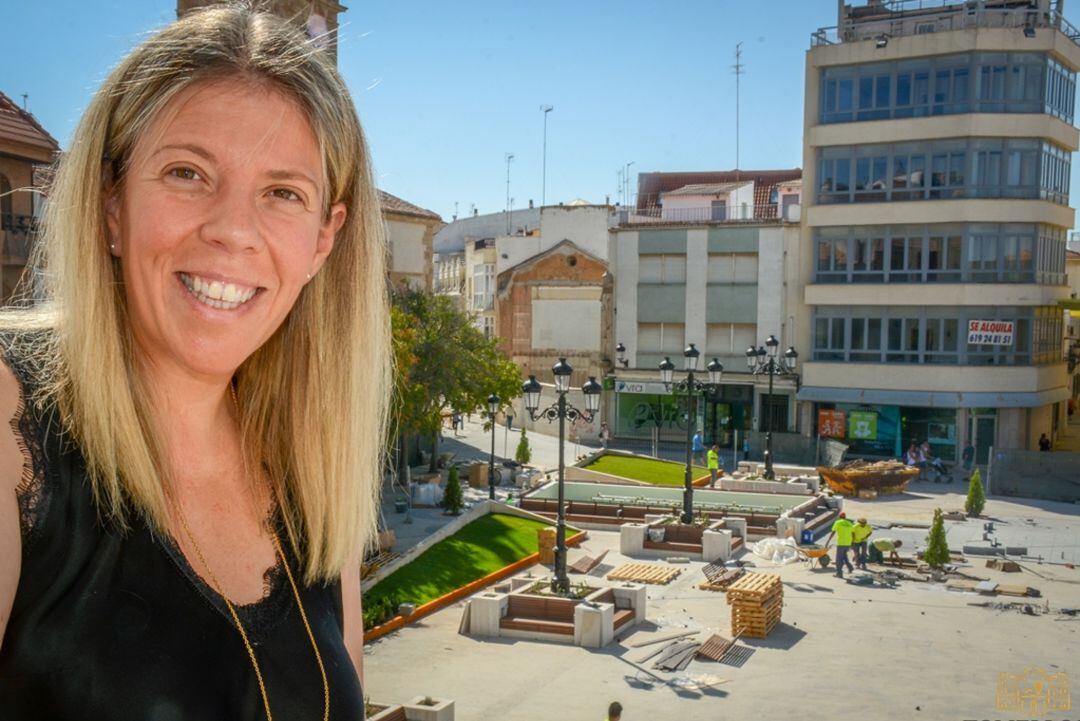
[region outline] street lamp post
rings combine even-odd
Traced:
[[[675,367],[669,357],[665,357],[659,366],[662,381],[666,388],[686,393],[687,421],[686,452],[682,522],[693,523],[693,506],[692,437],[693,428],[696,424],[695,402],[697,394],[718,390],[722,378],[723,366],[716,357],[708,363],[709,382],[704,383],[694,378],[700,353],[692,342],[684,351],[687,378],[677,382],[673,380]]]
[[[496,418],[500,403],[499,395],[491,394],[488,398],[488,406],[489,416],[491,423],[491,452],[489,458],[489,474],[488,472],[489,498],[495,500],[495,440]]]
[[[763,411],[765,418],[766,444],[765,453],[765,479],[774,480],[772,445],[771,399],[773,392],[773,381],[776,376],[794,378],[797,391],[800,384],[800,376],[796,371],[798,354],[792,345],[788,347],[782,359],[778,357],[779,342],[773,334],[765,340],[765,347],[750,347],[745,351],[750,372],[754,375],[768,375],[769,381],[765,407]]]
[[[552,587],[553,591],[564,594],[569,591],[570,585],[567,573],[567,557],[564,490],[565,466],[564,462],[565,424],[567,420],[574,422],[580,418],[591,423],[599,407],[601,386],[592,375],[582,387],[586,408],[583,412],[566,402],[566,395],[569,390],[572,368],[563,357],[552,367],[558,400],[545,410],[539,412],[541,385],[533,374],[522,386],[526,408],[533,421],[544,418],[549,422],[558,421],[559,456],[558,475],[558,497],[555,558],[555,571]]]

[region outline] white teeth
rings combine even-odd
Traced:
[[[181,273],[180,277],[182,281],[196,299],[208,306],[218,309],[231,310],[239,307],[251,299],[257,293],[257,288],[243,286],[217,281],[210,281],[202,278]]]

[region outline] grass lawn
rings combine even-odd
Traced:
[[[644,458],[636,458],[613,455],[605,455],[585,467],[590,470],[657,485],[670,486],[683,486],[685,478],[685,465],[669,461]],[[693,478],[696,479],[709,473],[707,468],[693,466]]]
[[[364,609],[373,608],[381,598],[394,597],[396,603],[411,602],[420,605],[491,573],[538,551],[537,529],[549,525],[534,520],[501,514],[490,514],[472,522],[448,538],[437,543],[409,563],[378,583],[363,595]],[[568,528],[568,537],[578,531]]]

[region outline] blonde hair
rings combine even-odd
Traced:
[[[368,150],[351,98],[331,59],[286,22],[245,5],[196,10],[142,43],[115,68],[92,100],[57,171],[41,239],[33,260],[43,304],[28,310],[5,312],[2,325],[15,329],[49,328],[29,348],[42,375],[38,403],[56,402],[64,426],[84,455],[100,514],[125,529],[138,513],[155,529],[166,528],[170,477],[146,392],[137,373],[120,269],[110,253],[102,200],[113,180],[121,185],[134,144],[169,100],[192,83],[239,75],[277,90],[296,101],[308,118],[324,157],[325,211],[340,201],[348,211],[325,267],[304,289],[280,329],[235,372],[245,455],[267,468],[292,547],[300,554],[307,582],[334,580],[373,538],[382,468],[390,374],[389,319],[385,251],[380,206],[371,175]]]

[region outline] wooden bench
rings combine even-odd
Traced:
[[[614,627],[617,632],[620,628],[634,619],[635,614],[633,609],[621,609],[617,607],[614,590],[608,589],[600,594],[589,599],[594,602],[611,604],[615,607],[613,615]]]
[[[500,621],[500,628],[567,635],[574,635],[574,609],[577,602],[565,599],[549,598],[518,594],[509,595],[506,614]]]
[[[650,540],[647,531],[643,547],[648,549],[695,553],[702,553],[702,546],[703,528],[678,524],[660,526],[664,529],[664,540],[659,542]]]
[[[398,706],[384,713],[384,715],[379,715],[379,721],[408,721],[404,708],[402,706]]]

